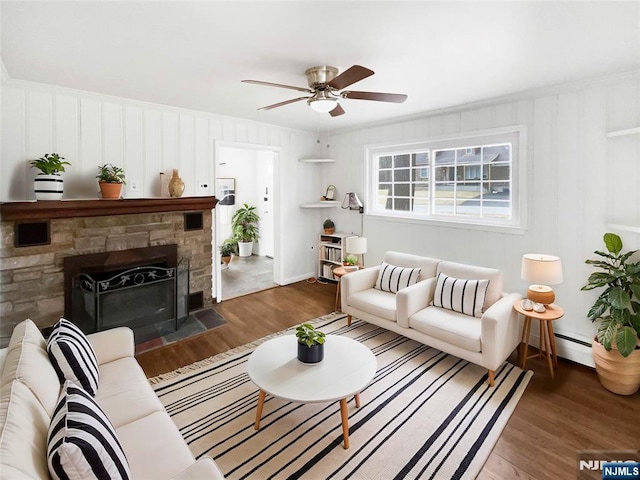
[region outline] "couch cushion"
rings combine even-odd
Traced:
[[[410,317],[409,322],[410,327],[425,334],[472,352],[482,352],[481,337],[481,320],[467,315],[433,306],[429,306]]]
[[[460,279],[448,276],[443,273],[439,273],[437,279],[433,301],[433,306],[444,308],[475,317],[482,317],[483,307],[489,282],[487,279],[479,280]]]
[[[18,380],[31,390],[49,415],[53,413],[60,391],[60,382],[45,350],[39,344],[30,342],[25,338],[21,343],[13,345],[8,351],[4,363],[1,382],[2,386],[10,383],[14,380]]]
[[[401,267],[382,262],[379,271],[378,277],[374,286],[374,288],[387,292],[396,293],[400,290],[416,283],[417,283],[421,269],[419,268]]]
[[[195,461],[193,455],[173,422],[167,413],[162,410],[118,428],[117,432],[128,459],[133,479],[151,479],[170,478],[192,465]]]
[[[432,258],[399,252],[387,251],[384,255],[383,261],[387,263],[403,267],[416,267],[421,269],[420,275],[418,281],[424,280],[428,278],[432,278],[436,276],[437,270],[440,260]]]
[[[116,428],[157,411],[164,411],[163,406],[148,382],[141,368],[135,359],[131,357],[127,357],[104,364],[100,366],[101,373],[100,388],[95,398],[96,402],[102,408]]]
[[[39,329],[32,320],[26,319],[14,327],[7,349],[9,349],[15,345],[25,342],[32,343],[46,350],[46,341]]]
[[[99,368],[95,353],[85,334],[75,325],[62,317],[55,325],[47,344],[47,353],[62,385],[67,380],[71,380],[93,396],[97,393],[99,380]]]
[[[348,299],[348,305],[357,309],[378,317],[395,322],[397,318],[396,313],[396,298],[395,294],[371,288],[354,294],[350,295]]]
[[[55,479],[129,479],[131,476],[127,460],[114,428],[105,414],[86,391],[68,380],[63,386],[62,392],[48,431],[47,459],[50,475]]]
[[[489,279],[489,284],[483,310],[487,309],[501,298],[503,286],[503,275],[501,271],[493,268],[479,267],[465,264],[443,261],[438,266],[437,272],[442,273],[455,278],[476,280]]]
[[[0,432],[0,473],[3,478],[12,478],[49,479],[46,457],[46,441],[50,418],[38,400],[30,389],[19,381],[13,381],[3,386],[0,392],[0,424],[2,428]]]

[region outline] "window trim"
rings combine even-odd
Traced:
[[[526,181],[527,165],[527,130],[525,125],[513,125],[503,127],[456,133],[407,142],[387,142],[365,146],[366,169],[366,198],[365,213],[370,216],[400,220],[404,222],[446,226],[515,233],[523,233],[527,225]],[[409,212],[376,210],[378,178],[373,178],[377,168],[374,161],[376,157],[387,154],[400,155],[427,149],[431,152],[429,169],[433,168],[433,150],[450,148],[462,148],[466,142],[486,144],[512,142],[511,184],[514,191],[512,195],[512,219],[505,221],[488,218],[476,218],[436,215],[422,215]],[[435,186],[430,178],[430,188]],[[504,137],[513,137],[508,140]]]

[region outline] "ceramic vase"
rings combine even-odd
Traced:
[[[173,174],[168,186],[169,192],[171,197],[181,197],[184,192],[185,186],[184,182],[180,177],[177,169],[173,169]]]
[[[318,363],[322,361],[324,357],[324,344],[315,344],[310,347],[297,341],[297,357],[300,362],[310,364]]]
[[[63,180],[61,176],[57,174],[38,174],[34,180],[34,191],[37,200],[61,200],[63,195]]]

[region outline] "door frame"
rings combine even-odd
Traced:
[[[224,147],[248,150],[263,151],[273,151],[273,191],[271,195],[273,199],[272,209],[273,223],[273,282],[282,286],[282,254],[280,256],[281,240],[280,204],[281,200],[280,191],[280,161],[282,148],[273,146],[220,140],[213,140],[213,184],[215,185],[217,177],[218,165],[221,156],[220,149]],[[218,304],[222,301],[221,274],[221,258],[216,233],[219,229],[219,219],[214,207],[212,227],[212,255],[214,267],[213,272],[213,289],[212,294]],[[214,197],[216,193],[214,188]]]

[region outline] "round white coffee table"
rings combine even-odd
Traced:
[[[305,364],[297,360],[297,340],[295,335],[284,335],[267,341],[258,347],[249,357],[247,367],[250,378],[259,388],[259,397],[256,415],[255,430],[259,429],[266,394],[293,402],[306,403],[315,403],[339,401],[342,421],[344,448],[349,449],[349,433],[347,403],[347,397],[355,396],[356,407],[360,407],[360,392],[372,381],[377,369],[377,361],[371,350],[362,344],[349,338],[333,335],[327,335],[324,348],[324,360],[316,364]]]

